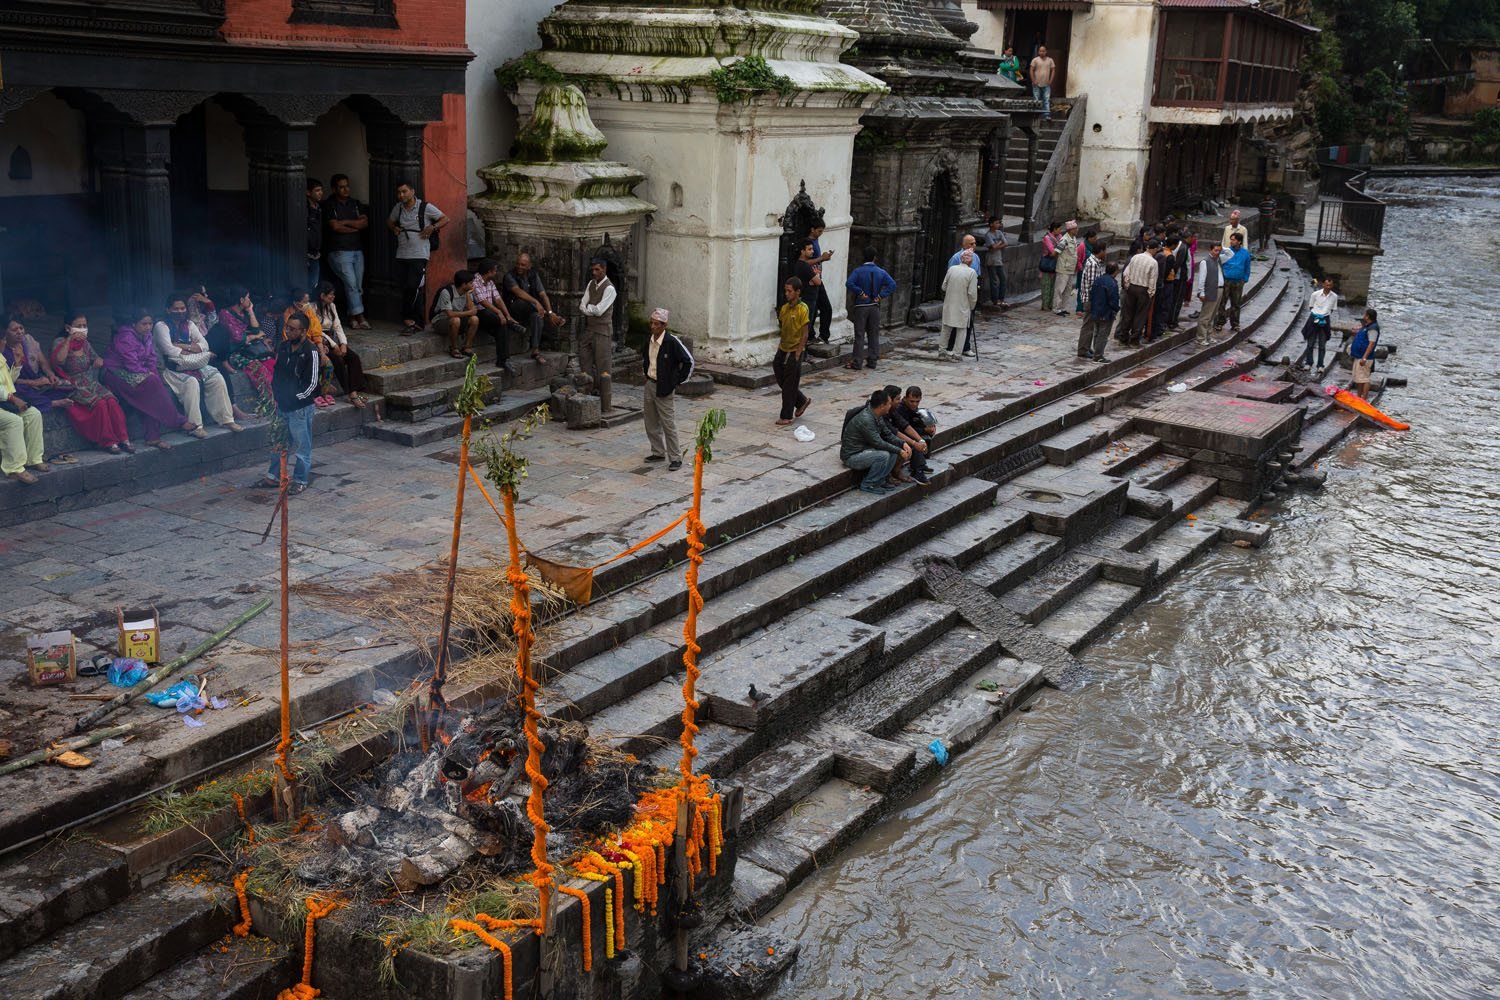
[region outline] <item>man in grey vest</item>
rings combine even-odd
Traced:
[[[1200,304],[1196,329],[1196,342],[1205,347],[1210,341],[1210,331],[1222,285],[1222,274],[1220,262],[1222,244],[1215,242],[1208,253],[1198,261],[1193,283],[1193,295]]]
[[[583,329],[578,351],[580,370],[592,378],[602,413],[612,409],[612,388],[610,371],[613,348],[613,309],[616,299],[616,290],[607,276],[605,260],[594,259],[590,266],[591,279],[582,293],[579,309],[583,316]]]

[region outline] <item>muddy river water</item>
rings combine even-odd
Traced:
[[[766,922],[803,942],[801,956],[776,996],[785,1000],[968,997],[1500,997],[1500,362],[1493,290],[1500,263],[1500,178],[1381,181],[1390,209],[1371,299],[1398,354],[1388,369],[1411,380],[1385,397],[1384,407],[1414,425],[1407,435],[1360,431],[1327,459],[1328,487],[1316,494],[1297,494],[1271,512],[1274,539],[1261,551],[1219,546],[1083,656],[1099,678],[1081,694],[1043,693],[786,900]]]

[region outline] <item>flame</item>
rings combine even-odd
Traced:
[[[487,802],[487,795],[492,783],[486,782],[466,793],[464,797],[467,801],[476,802]]]
[[[436,734],[440,742],[445,746],[447,746],[451,744],[453,737],[449,735],[444,729],[438,729]]]

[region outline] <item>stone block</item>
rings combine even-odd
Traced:
[[[757,864],[747,856],[740,859],[737,863],[733,885],[733,912],[745,920],[754,921],[770,912],[785,896],[787,889],[787,881],[783,875]]]
[[[748,729],[763,729],[773,724],[784,725],[815,712],[844,677],[884,649],[884,632],[880,628],[846,619],[832,617],[813,611],[793,621],[777,625],[763,635],[716,658],[699,683],[699,694],[707,701],[710,717],[719,722]],[[754,686],[756,698],[749,693]]]
[[[1125,512],[1130,515],[1153,519],[1160,518],[1171,512],[1173,505],[1172,498],[1166,494],[1132,484],[1127,492]]]
[[[574,394],[566,397],[564,401],[564,415],[567,428],[571,430],[596,428],[601,422],[601,402],[599,397],[595,395]]]
[[[780,743],[751,760],[735,774],[735,780],[740,781],[745,789],[745,807],[741,817],[742,829],[749,834],[763,827],[793,804],[809,794],[831,774],[836,763],[831,749],[796,740]]]
[[[1220,540],[1229,543],[1245,542],[1254,547],[1260,547],[1269,539],[1272,527],[1268,524],[1237,518],[1226,520],[1220,523]]]
[[[836,776],[854,785],[873,788],[883,792],[902,781],[911,771],[915,757],[915,748],[875,737],[842,725],[825,724],[807,734],[807,739],[814,745],[833,752]]]

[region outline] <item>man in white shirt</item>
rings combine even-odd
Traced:
[[[612,409],[612,384],[610,371],[613,349],[613,308],[616,298],[616,289],[607,276],[607,268],[604,259],[594,259],[590,267],[591,279],[581,296],[579,309],[583,317],[582,331],[578,351],[580,370],[589,375],[599,398],[602,412]]]
[[[1222,245],[1215,242],[1208,253],[1198,260],[1194,274],[1191,294],[1199,303],[1198,321],[1196,327],[1196,341],[1201,346],[1206,346],[1210,341],[1210,332],[1222,284],[1222,273],[1220,260]]]
[[[1236,233],[1240,235],[1242,245],[1248,246],[1248,229],[1240,223],[1241,215],[1239,209],[1231,210],[1228,223],[1224,228],[1221,240],[1221,246],[1228,248],[1231,244],[1231,237]]]
[[[201,328],[189,319],[185,294],[172,294],[167,303],[166,318],[156,323],[153,329],[155,348],[166,364],[162,377],[182,405],[188,424],[184,429],[195,437],[206,438],[201,411],[205,407],[215,422],[234,432],[244,430],[234,419],[227,386],[221,372],[211,364],[213,357]]]
[[[1050,120],[1050,105],[1052,86],[1056,70],[1055,61],[1049,56],[1046,46],[1042,45],[1038,48],[1036,57],[1031,60],[1029,72],[1033,100],[1043,102],[1043,118]]]
[[[1321,287],[1314,291],[1310,300],[1310,314],[1303,331],[1306,347],[1296,367],[1305,370],[1312,367],[1314,359],[1319,370],[1324,367],[1326,346],[1331,332],[1331,317],[1338,304],[1338,295],[1333,291],[1334,284],[1331,276],[1322,278]]]
[[[1122,277],[1123,291],[1120,317],[1115,333],[1115,338],[1121,345],[1138,346],[1144,334],[1151,314],[1159,267],[1156,256],[1160,248],[1160,242],[1153,239],[1148,242],[1145,249],[1130,259]]]
[[[388,215],[387,226],[394,236],[397,277],[400,283],[403,324],[402,336],[412,336],[427,323],[425,283],[427,266],[431,256],[431,238],[449,224],[449,218],[435,206],[418,198],[412,184],[403,181],[396,187],[398,202]]]

